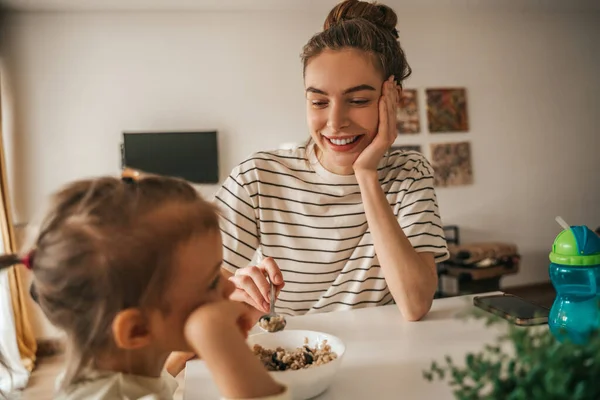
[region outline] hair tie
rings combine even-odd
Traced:
[[[129,168],[125,168],[122,172],[121,177],[122,182],[133,185],[134,184],[138,181],[141,175],[141,173],[137,170]]]
[[[26,255],[25,255],[21,261],[21,262],[28,270],[32,270],[33,258],[33,251],[31,251]]]
[[[124,184],[132,185],[136,183],[136,181],[133,177],[127,176],[126,176],[121,178],[122,182],[126,183]]]

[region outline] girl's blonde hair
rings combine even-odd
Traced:
[[[67,336],[67,367],[62,384],[63,389],[82,378],[82,371],[91,365],[98,352],[111,349],[113,345],[111,330],[114,317],[122,310],[135,307],[143,308],[152,307],[168,312],[168,305],[161,296],[168,284],[175,250],[184,242],[210,231],[218,232],[219,224],[216,209],[201,198],[194,188],[183,180],[156,176],[121,179],[110,177],[77,181],[67,186],[54,195],[50,210],[43,221],[28,262],[34,276],[31,292],[46,316],[55,325],[64,330]],[[0,269],[24,262],[23,258],[17,255],[0,256]]]

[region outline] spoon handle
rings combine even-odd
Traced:
[[[269,278],[270,286],[270,313],[273,314],[275,313],[275,288],[273,283]]]

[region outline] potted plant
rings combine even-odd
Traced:
[[[499,336],[496,343],[487,345],[480,352],[467,354],[463,364],[458,365],[447,355],[443,363],[433,362],[429,370],[423,372],[425,378],[431,381],[435,379],[447,381],[452,388],[455,399],[464,400],[600,400],[600,334],[593,332],[585,345],[578,345],[568,341],[561,343],[545,328],[525,328],[516,326],[498,317],[476,309],[465,316],[485,320],[487,326],[502,324],[507,324],[507,333]]]

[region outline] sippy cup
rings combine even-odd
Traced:
[[[551,262],[549,268],[549,273],[552,283],[556,290],[556,297],[549,315],[549,327],[554,336],[560,341],[567,339],[578,344],[585,344],[592,330],[600,329],[600,237],[586,226],[568,226],[559,216],[557,220],[565,228],[555,239],[549,258]]]

